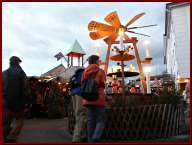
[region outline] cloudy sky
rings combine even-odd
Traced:
[[[86,52],[88,56],[96,53],[95,47],[99,42],[100,48],[100,54],[102,59],[105,60],[107,45],[101,40],[94,41],[89,38],[89,33],[87,27],[88,23],[92,20],[95,20],[99,22],[104,22],[104,17],[109,13],[113,11],[117,11],[119,15],[122,24],[126,24],[132,17],[142,12],[146,12],[146,14],[130,26],[139,26],[152,24],[156,24],[159,26],[142,29],[138,29],[137,32],[143,33],[153,36],[149,38],[139,36],[137,37],[139,41],[138,46],[141,59],[145,56],[145,49],[142,42],[146,40],[151,40],[150,50],[153,58],[152,69],[153,74],[159,74],[166,68],[163,64],[163,53],[164,49],[163,42],[163,36],[165,29],[165,7],[166,3],[153,3],[149,2],[141,3],[103,3],[65,3],[67,2],[59,3],[34,3],[11,3],[5,2],[3,5],[3,34],[2,65],[2,70],[8,69],[10,56],[15,55],[19,56],[23,61],[21,65],[28,76],[34,75],[38,76],[62,63],[54,58],[54,55],[61,51],[64,55],[73,44],[76,39],[78,40]],[[132,61],[125,64],[136,63]],[[114,63],[110,61],[110,65],[114,65]],[[63,63],[66,67],[66,64],[63,59]],[[128,35],[132,37],[137,35]]]

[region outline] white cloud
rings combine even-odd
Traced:
[[[72,46],[76,38],[78,40],[87,53],[87,57],[91,54],[97,53],[94,47],[95,42],[89,38],[89,33],[87,29],[87,26],[90,20],[95,20],[100,22],[104,22],[104,17],[109,13],[116,10],[118,13],[122,24],[124,24],[135,15],[141,12],[146,12],[146,15],[132,25],[132,26],[136,26],[152,24],[158,24],[158,27],[142,29],[138,30],[137,32],[145,33],[151,35],[152,46],[151,50],[152,56],[158,56],[162,59],[164,57],[159,55],[163,52],[163,41],[165,14],[165,3],[89,3],[42,3],[38,2],[28,3],[15,3],[3,2],[3,40],[3,49],[2,51],[3,55],[2,59],[3,65],[3,71],[7,68],[9,63],[8,60],[12,53],[18,53],[21,57],[23,61],[22,65],[28,76],[29,75],[39,75],[51,69],[59,64],[53,56],[60,51],[64,53]],[[105,59],[105,56],[107,48],[106,44],[101,40],[99,40],[101,48],[100,50],[102,59]],[[141,58],[144,56],[144,49],[142,45],[142,41],[144,38],[139,36],[138,39],[140,40],[138,46]],[[114,64],[114,62],[110,62],[110,64]]]

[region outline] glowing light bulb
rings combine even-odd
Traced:
[[[144,67],[144,72],[146,73],[150,73],[151,71],[151,67],[147,66],[148,67]]]
[[[123,36],[125,31],[124,28],[119,28],[118,34],[121,36]]]

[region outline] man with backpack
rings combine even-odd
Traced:
[[[87,106],[88,116],[88,122],[87,126],[88,136],[88,142],[99,142],[101,138],[104,129],[105,119],[105,113],[106,97],[104,91],[105,87],[106,77],[104,70],[100,69],[99,66],[99,56],[95,55],[91,55],[88,59],[89,64],[88,66],[83,73],[82,77],[81,92],[82,90],[83,104],[86,108]]]
[[[79,68],[81,69],[76,70],[74,75],[71,77],[70,82],[71,93],[73,105],[73,109],[75,114],[75,125],[73,133],[73,137],[72,142],[83,142],[87,141],[86,129],[87,119],[87,115],[86,108],[82,105],[81,88],[81,77],[84,70],[84,68]]]
[[[19,64],[22,62],[19,57],[13,56],[10,59],[10,67],[6,70],[3,73],[3,130],[4,142],[16,142],[18,136],[23,126],[24,122],[24,109],[26,101],[28,101],[29,93],[30,93],[26,75],[24,71],[22,69]],[[15,120],[15,124],[11,129],[11,124],[14,118]]]

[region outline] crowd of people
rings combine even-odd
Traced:
[[[51,98],[49,97],[53,96],[53,91],[51,87],[51,83],[45,83],[39,82],[39,80],[33,77],[32,77],[30,78],[29,79],[30,94],[30,97],[28,103],[27,101],[25,105],[25,109],[24,111],[27,118],[38,118],[42,116],[43,116],[45,109],[49,103]]]
[[[121,81],[116,79],[112,79],[114,80],[108,82],[107,84],[106,82],[105,92],[107,95],[116,94],[121,94],[123,90],[122,87]],[[126,86],[125,84],[125,91],[131,94],[137,94],[141,93],[141,89],[140,87],[133,84],[129,85],[131,84],[127,84]]]

